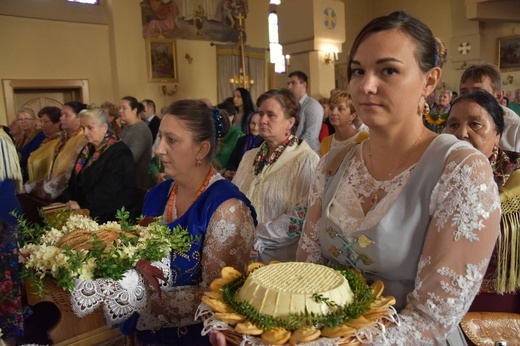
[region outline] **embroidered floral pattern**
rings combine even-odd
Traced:
[[[289,224],[288,235],[291,239],[292,238],[299,236],[301,233],[305,216],[307,210],[306,206],[298,205],[294,210],[295,216],[291,216],[289,220]]]
[[[520,153],[507,151],[497,148],[498,150],[494,151],[492,155],[489,159],[493,171],[494,179],[498,186],[500,187],[504,186],[507,182],[511,174],[520,167]]]

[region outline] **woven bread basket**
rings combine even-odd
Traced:
[[[59,241],[56,243],[56,247],[63,248],[67,245],[70,249],[77,250],[90,250],[93,248],[87,243],[94,241],[94,234],[97,235],[97,239],[103,243],[103,249],[109,244],[119,239],[122,233],[129,238],[136,238],[137,236],[131,233],[116,229],[104,229],[95,231],[91,231],[80,229],[69,232],[61,237]]]

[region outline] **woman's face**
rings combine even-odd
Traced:
[[[128,100],[122,99],[119,103],[119,113],[122,121],[128,122],[136,118],[137,116],[137,108],[133,109],[131,108],[130,103]]]
[[[53,123],[50,118],[47,114],[43,114],[40,116],[41,128],[46,137],[51,137],[60,131],[60,122],[54,123]]]
[[[500,138],[493,120],[487,111],[477,103],[471,100],[466,99],[459,102],[452,106],[447,123],[446,132],[455,135],[458,139],[466,141],[473,145],[477,149],[483,153],[487,157],[491,157],[494,146],[497,146]]]
[[[249,128],[251,135],[256,136],[258,136],[260,133],[260,115],[257,113],[255,113],[252,117],[249,126]]]
[[[36,126],[36,119],[31,117],[31,115],[25,112],[21,112],[17,114],[17,121],[21,130],[24,132],[28,131],[32,129]]]
[[[94,119],[88,118],[81,118],[80,120],[81,126],[83,129],[84,134],[87,141],[97,147],[101,144],[105,136],[108,129],[107,124],[99,125]]]
[[[69,132],[73,132],[80,128],[81,125],[78,116],[70,106],[66,105],[65,104],[62,108],[62,114],[60,118],[61,128],[66,131]]]
[[[348,107],[345,101],[335,104],[330,104],[330,109],[329,120],[331,124],[336,128],[337,127],[348,126],[352,126],[352,122],[355,116],[351,112],[350,107]]]
[[[439,96],[439,104],[446,108],[448,107],[451,101],[451,98],[449,94],[447,93],[441,93]]]
[[[328,103],[322,103],[321,105],[323,109],[324,113],[324,120],[325,120],[329,117],[330,113],[330,108]]]
[[[260,116],[260,134],[269,144],[269,142],[275,145],[279,145],[287,138],[289,133],[295,122],[294,116],[289,119],[286,118],[282,107],[278,101],[273,98],[269,98],[264,101],[260,105],[258,112]]]
[[[351,65],[352,74],[349,86],[349,91],[353,99],[354,107],[363,123],[370,127],[384,127],[396,123],[409,122],[411,117],[419,117],[418,110],[420,105],[424,103],[423,95],[429,94],[432,88],[426,88],[427,76],[420,70],[414,54],[415,44],[407,35],[396,30],[388,30],[370,34],[363,40],[354,56]]]
[[[238,108],[243,106],[243,100],[241,95],[239,91],[237,90],[236,89],[233,93],[233,104]]]
[[[169,114],[162,119],[158,132],[159,141],[154,153],[160,157],[164,165],[165,173],[177,180],[190,179],[194,167],[198,159],[203,159],[200,155],[201,145],[193,141],[193,133],[187,129],[183,121],[179,120],[176,116]]]

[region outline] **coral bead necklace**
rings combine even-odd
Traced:
[[[173,222],[173,206],[175,198],[178,188],[178,184],[175,182],[167,202],[167,216],[166,214],[167,222],[169,223]],[[195,197],[188,207],[188,208],[197,200],[207,187],[211,178],[213,175],[213,169],[214,171],[213,165],[210,165],[210,167],[207,175],[203,183],[197,192]]]

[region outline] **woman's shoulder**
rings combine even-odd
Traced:
[[[488,159],[485,155],[466,141],[458,140],[455,136],[448,134],[441,134],[435,138],[428,148],[424,155],[426,160],[432,160],[439,156],[445,158],[445,166],[448,165],[454,167],[462,164],[467,165],[473,165],[482,166],[482,163],[489,163]],[[489,164],[483,165],[490,167]]]

